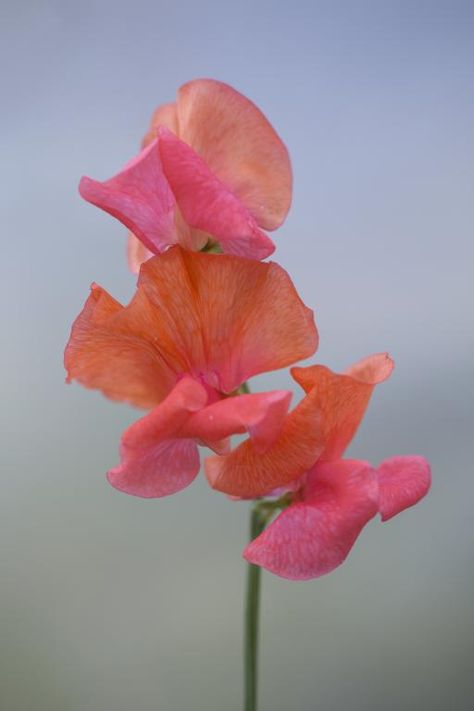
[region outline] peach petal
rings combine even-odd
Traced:
[[[121,464],[107,473],[108,479],[112,486],[126,493],[147,498],[166,496],[175,493],[189,485],[199,472],[199,456],[196,444],[190,438],[181,436],[181,432],[192,414],[205,406],[208,396],[204,387],[187,376],[179,382],[164,401],[150,412],[127,429],[122,438],[121,449]]]
[[[217,239],[225,252],[256,259],[263,259],[269,256],[275,249],[273,242],[259,229],[255,220],[242,203],[211,171],[203,160],[187,145],[166,129],[160,128],[159,133],[159,147],[163,169],[185,220],[190,226],[205,232]]]
[[[87,387],[98,388],[110,397],[146,407],[152,407],[162,400],[183,374],[190,374],[210,388],[229,394],[252,375],[286,366],[313,353],[317,345],[317,334],[312,313],[300,300],[287,274],[277,264],[266,264],[232,256],[194,253],[176,246],[142,264],[136,294],[125,309],[99,287],[95,287],[82,312],[74,324],[66,351],[65,362],[70,380],[77,379]]]
[[[244,557],[251,563],[261,566],[282,577],[294,580],[304,580],[318,577],[330,572],[340,565],[346,558],[364,526],[377,513],[378,491],[375,473],[368,463],[351,460],[340,461],[316,465],[309,475],[303,501],[290,505],[253,541],[245,548]]]
[[[149,259],[153,256],[152,252],[146,248],[144,244],[131,232],[129,231],[127,241],[127,259],[129,268],[132,273],[138,274],[141,264]]]
[[[101,183],[84,176],[80,181],[79,192],[84,199],[97,206],[118,219],[153,253],[159,253],[178,241],[178,235],[175,223],[175,199],[163,172],[156,139],[136,157],[129,162],[115,177]]]
[[[431,484],[431,473],[430,466],[427,460],[420,456],[398,456],[383,461],[377,470],[379,485],[379,505],[382,521],[386,521],[407,508],[411,507],[423,498],[429,491]]]
[[[314,352],[317,345],[317,334],[312,313],[301,301],[287,273],[276,264],[258,262],[234,256],[197,253],[175,247],[167,252],[146,262],[141,269],[137,298],[133,305],[139,319],[146,308],[153,312],[153,324],[150,328],[158,342],[164,341],[167,352],[178,352],[183,370],[203,379],[211,386],[224,393],[231,393],[244,381],[259,373],[284,367]]]
[[[274,392],[242,395],[225,399],[208,406],[197,413],[191,418],[187,426],[186,431],[203,442],[210,443],[227,438],[233,434],[249,433],[254,446],[258,452],[264,452],[275,442],[283,425],[293,393],[286,391],[272,391]]]
[[[167,128],[177,135],[179,130],[178,125],[177,111],[176,102],[160,105],[154,112],[152,116],[149,129],[146,135],[143,137],[141,147],[144,148],[148,146],[157,136],[157,131],[160,126],[163,126]]]
[[[64,363],[68,374],[67,381],[76,380],[86,387],[100,390],[108,397],[114,400],[125,401],[135,406],[147,408],[156,405],[170,389],[177,378],[158,352],[154,352],[149,342],[127,321],[127,310],[98,285],[92,284],[90,295],[82,311],[73,323],[70,339],[66,347]]]
[[[324,425],[324,436],[326,445],[320,457],[321,461],[331,461],[340,458],[354,436],[364,415],[375,385],[388,378],[393,368],[393,360],[385,353],[369,356],[350,368],[343,374],[336,374],[326,367],[321,365],[291,368],[291,373],[294,379],[308,392],[315,390],[319,393]]]
[[[278,437],[272,446],[262,455],[250,440],[246,440],[230,453],[223,456],[211,456],[205,460],[205,473],[210,484],[214,489],[235,497],[246,498],[256,498],[300,478],[314,465],[324,447],[323,428],[317,393],[313,392],[307,395],[287,417]]]
[[[276,229],[285,219],[291,203],[292,181],[291,165],[286,147],[261,111],[248,99],[228,85],[211,79],[199,79],[185,83],[178,92],[177,108],[179,127],[179,137],[193,148],[203,159],[211,169],[248,209],[261,227],[269,230]]]

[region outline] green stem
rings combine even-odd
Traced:
[[[257,707],[258,643],[260,596],[260,588],[261,570],[259,566],[248,563],[245,620],[244,662],[245,684],[245,711],[256,711]],[[264,529],[268,519],[257,505],[251,510],[250,525],[250,540],[255,539]]]

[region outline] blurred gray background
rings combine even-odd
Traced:
[[[329,577],[298,584],[264,574],[260,711],[473,709],[473,634],[472,311],[473,232],[474,10],[473,2],[329,2],[216,2],[2,1],[0,9],[1,100],[2,320],[1,533],[1,710],[10,711],[236,711],[241,708],[241,627],[244,566],[240,556],[246,537],[248,508],[209,491],[203,480],[170,499],[146,501],[122,495],[107,485],[103,473],[117,462],[119,435],[138,414],[78,386],[65,386],[61,352],[93,279],[126,301],[135,287],[124,262],[124,231],[117,221],[80,200],[76,184],[83,173],[103,180],[116,172],[135,151],[155,105],[172,100],[180,83],[203,75],[223,79],[253,99],[269,117],[291,150],[295,179],[293,208],[285,225],[276,235],[276,259],[290,272],[306,303],[315,308],[322,341],[317,360],[339,369],[374,351],[389,350],[398,364],[391,380],[379,388],[350,454],[377,462],[394,454],[421,453],[432,460],[433,490],[423,503],[383,526],[377,519],[366,528],[347,562]],[[292,387],[286,371],[258,378],[260,387]]]

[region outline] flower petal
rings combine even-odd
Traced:
[[[252,498],[262,496],[273,490],[299,478],[313,466],[324,446],[323,430],[317,393],[313,392],[307,395],[287,417],[278,437],[272,446],[262,454],[254,445],[251,440],[246,440],[230,453],[223,456],[213,456],[205,459],[205,472],[210,485],[215,489],[235,497]]]
[[[196,253],[175,247],[167,252],[146,262],[141,269],[138,292],[133,304],[137,319],[141,317],[142,306],[153,312],[154,321],[151,329],[157,343],[166,342],[166,352],[178,352],[183,371],[202,378],[211,386],[224,393],[230,393],[250,377],[259,373],[283,367],[314,352],[317,344],[317,335],[312,312],[301,302],[287,273],[277,265],[257,262],[233,256]]]
[[[325,464],[317,464],[310,473],[303,501],[289,506],[253,541],[245,549],[244,556],[248,562],[261,566],[282,577],[297,580],[304,580],[318,577],[332,571],[344,561],[365,524],[377,513],[377,484],[374,471],[368,463],[352,460],[341,460]]]
[[[204,161],[187,145],[166,129],[159,128],[159,147],[163,169],[185,220],[190,226],[205,232],[216,238],[225,252],[256,259],[263,259],[269,256],[275,249],[272,241],[259,229],[255,220],[240,200],[214,175]]]
[[[288,391],[272,391],[274,392],[248,394],[224,399],[201,410],[194,415],[189,422],[186,429],[192,436],[204,442],[209,443],[226,438],[233,434],[248,432],[257,451],[264,452],[275,442],[281,429],[293,394]]]
[[[179,240],[175,222],[175,199],[163,172],[156,139],[136,157],[127,164],[122,171],[108,181],[100,182],[84,177],[80,180],[79,191],[84,199],[104,210],[121,221],[152,253],[159,253]]]
[[[67,381],[78,380],[84,387],[99,389],[108,397],[115,400],[124,401],[139,407],[153,407],[165,396],[176,380],[176,376],[159,352],[155,351],[146,334],[140,332],[140,324],[131,319],[127,310],[98,285],[92,284],[90,295],[82,311],[73,324],[69,341],[66,347],[64,364],[68,374]]]
[[[317,344],[317,334],[312,313],[300,300],[287,274],[277,264],[266,264],[228,255],[199,254],[176,247],[143,263],[140,273],[137,291],[129,305],[124,308],[99,287],[95,287],[83,311],[74,324],[66,351],[66,365],[70,380],[75,378],[88,387],[99,388],[109,397],[128,401],[139,406],[153,407],[169,392],[181,375],[189,374],[220,392],[230,393],[251,376],[288,365],[313,353]],[[106,305],[99,323],[95,316],[102,303]]]
[[[154,112],[152,116],[149,129],[147,133],[143,138],[141,147],[144,148],[148,146],[157,136],[157,130],[161,125],[167,128],[177,135],[178,133],[178,123],[176,102],[160,105]]]
[[[153,446],[141,448],[134,453],[128,452],[120,466],[109,471],[107,477],[110,484],[115,488],[125,493],[145,498],[157,498],[174,494],[190,485],[199,472],[200,464],[198,448],[195,442],[190,439],[172,439],[159,442]]]
[[[153,256],[153,253],[145,247],[145,245],[129,230],[127,242],[127,259],[130,271],[133,273],[138,274],[141,264]]]
[[[393,368],[393,362],[386,352],[369,356],[350,368],[343,374],[338,374],[321,365],[291,368],[291,374],[307,393],[314,389],[319,392],[324,425],[326,445],[320,459],[324,461],[331,461],[340,458],[354,436],[363,417],[375,385],[388,378]]]
[[[177,108],[179,125],[179,137],[191,146],[200,155],[210,168],[232,191],[248,209],[262,228],[270,230],[277,228],[285,218],[291,204],[292,181],[291,166],[286,148],[262,112],[248,99],[228,85],[211,79],[198,79],[183,85],[178,92]]]
[[[189,485],[199,472],[199,456],[196,444],[189,438],[181,437],[181,431],[193,413],[204,407],[207,401],[207,394],[204,387],[187,376],[181,380],[163,402],[127,429],[122,438],[121,449],[121,464],[108,472],[108,479],[112,486],[126,493],[147,498],[166,496],[175,493]]]
[[[431,473],[430,466],[427,460],[420,456],[398,456],[383,461],[377,470],[379,485],[379,505],[382,521],[386,521],[405,509],[414,505],[428,493],[431,483]]]

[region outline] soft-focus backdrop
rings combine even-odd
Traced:
[[[117,462],[118,436],[137,414],[77,386],[65,386],[61,352],[93,279],[124,300],[135,288],[124,259],[124,230],[116,220],[80,200],[76,188],[81,174],[107,179],[135,152],[155,105],[174,99],[176,87],[188,79],[205,76],[223,79],[253,99],[266,113],[290,149],[295,177],[293,208],[283,229],[276,233],[276,259],[290,272],[304,300],[315,309],[322,342],[316,359],[338,369],[373,351],[389,350],[398,364],[391,381],[379,387],[350,454],[377,462],[389,455],[421,453],[432,461],[434,482],[429,498],[384,526],[376,519],[364,531],[348,561],[328,578],[297,584],[264,574],[261,679],[261,711],[472,710],[474,634],[473,630],[472,315],[473,232],[474,6],[472,2],[405,1],[199,2],[22,1],[0,4],[1,104],[2,346],[1,507],[1,710],[12,711],[238,711],[241,706],[241,627],[244,566],[240,556],[246,538],[247,504],[235,504],[207,489],[203,480],[171,499],[145,501],[122,495],[108,486],[103,473]],[[258,379],[266,387],[292,387],[287,372]]]

